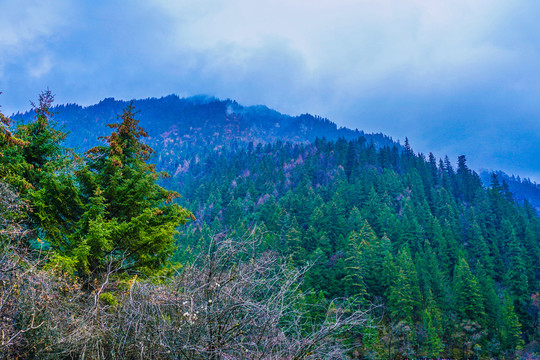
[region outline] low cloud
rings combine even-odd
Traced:
[[[48,86],[57,94],[57,102],[94,103],[105,97],[138,98],[176,93],[182,95],[203,93],[222,98],[232,98],[247,105],[262,104],[293,115],[308,112],[327,117],[339,124],[374,132],[383,132],[402,140],[408,135],[417,151],[441,154],[470,154],[471,162],[518,172],[540,172],[529,154],[536,154],[532,144],[538,135],[540,79],[536,69],[540,60],[540,32],[536,19],[540,5],[532,1],[489,0],[440,2],[427,0],[327,1],[242,0],[197,2],[160,0],[78,3],[56,0],[45,3],[26,0],[15,5],[0,4],[0,91],[4,92],[0,99],[4,112],[25,110],[30,100]],[[504,134],[510,141],[499,141]]]

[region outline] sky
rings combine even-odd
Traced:
[[[540,30],[537,20],[540,4],[538,0],[354,0],[312,1],[282,0],[174,1],[170,0],[68,1],[1,0],[0,7],[0,109],[5,115],[27,110],[43,89],[49,88],[56,96],[56,103],[94,104],[107,97],[127,100],[176,94],[184,97],[200,94],[233,99],[244,105],[262,104],[288,115],[308,113],[325,117],[339,125],[371,132],[381,132],[403,142],[406,136],[415,151],[456,160],[458,155],[466,155],[470,168],[498,169],[540,182]]]

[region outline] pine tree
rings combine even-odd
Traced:
[[[298,223],[296,217],[292,217],[291,223],[289,228],[286,234],[286,244],[287,250],[291,257],[295,266],[300,266],[304,265],[306,258],[306,252],[302,245],[302,235],[299,229]]]
[[[63,143],[67,134],[57,128],[51,108],[54,98],[49,89],[40,94],[38,106],[33,103],[35,120],[26,124],[18,126],[15,133],[24,143],[12,148],[9,157],[13,165],[19,172],[19,178],[18,189],[23,197],[31,204],[32,210],[30,214],[34,237],[40,237],[44,239],[56,249],[60,249],[66,245],[69,235],[73,232],[75,224],[82,211],[82,205],[73,172],[76,161],[71,150],[64,148]]]
[[[524,260],[525,256],[524,250],[514,231],[513,227],[508,222],[508,228],[506,240],[508,251],[508,269],[505,275],[505,281],[515,299],[516,299],[520,302],[526,302],[529,294],[529,287],[527,275],[527,267]]]
[[[455,304],[455,308],[459,318],[462,320],[469,320],[478,322],[480,324],[484,324],[485,316],[485,312],[479,285],[477,280],[464,257],[460,257],[454,271],[454,281],[453,285],[454,289]]]
[[[486,326],[491,335],[496,335],[496,332],[499,326],[500,300],[496,291],[496,285],[489,271],[483,263],[478,260],[475,267],[479,286],[483,299],[486,315]]]
[[[381,276],[380,280],[384,288],[384,295],[387,300],[390,295],[392,287],[397,277],[398,270],[395,263],[392,253],[389,248],[389,250],[385,251],[382,265]],[[385,234],[384,239],[388,239]]]
[[[135,118],[134,107],[130,104],[118,118],[122,122],[108,125],[113,131],[111,135],[103,137],[105,145],[92,148],[86,154],[86,166],[77,173],[81,185],[82,193],[85,203],[94,204],[85,213],[102,212],[87,222],[89,242],[92,238],[92,231],[104,231],[107,245],[103,247],[94,246],[97,252],[90,251],[86,262],[94,267],[89,270],[98,274],[106,270],[107,264],[103,262],[104,257],[109,257],[108,262],[114,262],[114,266],[122,266],[123,271],[150,273],[166,265],[175,248],[175,236],[177,227],[194,216],[173,202],[174,198],[180,196],[175,192],[166,190],[157,184],[158,178],[167,174],[156,172],[154,166],[147,163],[154,150],[140,140],[148,135]],[[106,223],[113,227],[110,234],[104,227]]]
[[[348,227],[348,232],[356,231],[356,232],[360,231],[361,228],[364,222],[360,212],[356,206],[354,206],[350,212],[349,215],[347,223]]]
[[[39,187],[39,182],[44,172],[54,170],[61,165],[67,154],[68,150],[63,147],[63,142],[68,134],[58,129],[57,125],[53,118],[53,113],[51,109],[54,98],[50,90],[46,90],[39,95],[39,105],[32,103],[34,109],[35,117],[34,121],[17,127],[16,136],[27,144],[19,149],[24,160],[29,165],[26,169],[24,176],[31,185],[35,187]],[[46,169],[47,165],[54,169]]]
[[[503,350],[508,350],[513,352],[522,348],[524,344],[522,337],[521,326],[517,315],[514,309],[512,298],[509,294],[505,292],[503,298],[503,303],[501,315],[501,329],[500,333],[501,339],[501,343]]]
[[[421,298],[417,274],[408,246],[404,246],[399,253],[396,261],[397,271],[397,275],[390,289],[389,298],[389,310],[394,321],[403,321],[412,326],[419,317],[419,310]]]
[[[343,280],[347,283],[348,295],[364,297],[367,295],[366,286],[364,277],[366,266],[364,257],[362,253],[362,244],[361,246],[362,238],[354,231],[348,235],[348,246],[345,255],[345,265],[346,275]]]
[[[426,240],[423,247],[422,252],[418,254],[416,264],[417,262],[417,271],[423,298],[428,300],[431,299],[437,307],[444,310],[448,309],[448,295],[447,290],[444,285],[446,283],[446,279],[440,269],[440,266],[435,254],[428,240]]]
[[[474,216],[467,235],[467,246],[470,254],[469,261],[474,264],[478,261],[483,264],[483,265],[491,276],[493,270],[493,265],[492,261],[490,257],[489,247],[483,235],[480,227]]]
[[[443,336],[443,329],[442,325],[443,321],[441,311],[436,305],[430,293],[428,293],[427,300],[427,305],[422,314],[422,322],[425,333],[425,338],[422,345],[424,355],[430,357],[439,357],[443,351],[444,348],[442,334]]]
[[[377,237],[366,220],[358,235],[360,239],[360,251],[364,260],[364,279],[367,289],[371,296],[378,297],[383,295],[384,291],[384,287],[380,280],[385,253],[390,250],[390,243],[388,238],[386,236],[383,241]]]

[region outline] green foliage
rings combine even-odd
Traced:
[[[422,353],[428,357],[438,357],[442,354],[444,349],[443,336],[443,317],[441,311],[436,305],[431,294],[428,294],[428,303],[422,314],[422,322],[424,339],[421,341]]]
[[[519,350],[523,348],[524,342],[522,338],[521,325],[515,311],[513,301],[511,297],[508,293],[504,293],[501,315],[501,328],[500,332],[501,340],[501,344],[504,350],[508,351],[508,350],[512,351],[516,349]]]
[[[165,172],[156,172],[154,165],[147,164],[153,150],[140,140],[148,135],[137,123],[133,107],[129,105],[119,117],[120,122],[108,126],[114,130],[109,136],[102,137],[106,145],[93,148],[87,152],[85,160],[62,146],[67,133],[57,129],[51,108],[54,97],[48,89],[40,95],[39,105],[34,106],[35,120],[19,125],[12,136],[8,129],[11,121],[2,115],[0,138],[3,155],[0,159],[1,178],[14,185],[31,207],[29,213],[33,239],[30,243],[38,247],[50,248],[53,252],[49,267],[61,269],[65,273],[76,274],[87,281],[112,271],[140,272],[151,275],[162,269],[166,268],[175,249],[175,238],[178,226],[186,223],[193,215],[172,201],[179,195],[158,185],[159,178],[167,176]]]
[[[6,150],[3,158],[0,162],[5,161],[1,176],[8,182],[15,186],[23,198],[30,203],[32,209],[29,214],[34,239],[39,237],[50,243],[65,244],[68,236],[72,231],[77,218],[80,214],[81,203],[78,194],[78,190],[73,171],[76,166],[77,162],[71,151],[62,146],[66,133],[58,129],[51,108],[54,97],[48,89],[40,95],[38,105],[33,104],[35,116],[33,121],[18,125],[13,134],[20,140],[9,142],[10,146]]]
[[[467,165],[464,157],[459,157],[456,171],[448,158],[437,163],[433,155],[426,161],[409,150],[402,152],[397,148],[377,147],[361,139],[335,142],[319,139],[313,143],[298,145],[278,143],[244,149],[222,148],[217,152],[210,151],[198,157],[198,165],[186,154],[190,165],[166,184],[183,184],[183,206],[199,211],[198,222],[218,231],[234,232],[238,227],[237,219],[245,219],[244,224],[263,224],[278,237],[277,248],[289,257],[295,266],[316,262],[306,276],[305,289],[313,288],[327,296],[349,296],[358,295],[385,306],[388,311],[383,316],[382,343],[390,345],[392,354],[420,354],[437,353],[439,357],[465,353],[499,356],[499,331],[502,308],[501,289],[509,291],[514,299],[515,313],[522,324],[522,332],[532,335],[537,315],[530,296],[539,290],[534,268],[538,270],[540,225],[534,208],[527,210],[509,199],[502,185],[495,182],[491,189],[482,188],[479,178]],[[203,239],[202,232],[194,228],[185,232],[181,248],[195,249]],[[212,200],[200,191],[212,188]],[[219,204],[219,212],[207,210]],[[465,349],[460,344],[461,339],[469,343]],[[248,207],[239,204],[253,204]]]
[[[366,287],[364,279],[366,270],[366,267],[361,249],[362,245],[360,236],[354,231],[349,235],[348,242],[348,246],[345,259],[347,275],[344,278],[345,283],[349,292],[348,295],[365,297],[367,295],[366,291]]]
[[[175,236],[179,225],[185,224],[193,215],[172,201],[180,195],[173,191],[166,190],[157,184],[158,178],[167,174],[155,172],[155,167],[147,163],[153,150],[139,140],[148,134],[139,126],[132,106],[128,106],[118,118],[122,122],[109,125],[113,130],[112,134],[103,138],[105,145],[92,148],[86,154],[86,165],[76,173],[81,184],[81,197],[86,204],[84,211],[78,223],[78,238],[83,240],[72,248],[73,254],[79,256],[79,271],[95,273],[106,272],[108,266],[121,266],[128,271],[137,271],[149,274],[165,266],[175,249]]]
[[[99,295],[99,299],[104,305],[111,306],[117,306],[120,304],[116,295],[110,292],[104,292]]]
[[[453,282],[455,302],[455,309],[458,315],[459,319],[474,321],[483,324],[485,323],[485,312],[482,297],[476,276],[472,273],[466,260],[462,256],[459,260],[454,271],[454,278]]]
[[[258,251],[279,251],[294,268],[311,265],[302,289],[314,305],[333,297],[358,297],[382,305],[380,329],[360,356],[388,358],[420,355],[459,358],[512,356],[523,345],[518,339],[534,342],[537,338],[540,257],[540,219],[530,203],[518,204],[512,198],[507,185],[495,174],[488,189],[483,188],[477,174],[468,167],[464,156],[459,156],[456,169],[447,157],[439,161],[432,155],[415,154],[407,140],[405,149],[378,137],[352,137],[332,141],[321,138],[294,144],[281,141],[264,143],[257,127],[245,128],[246,118],[224,115],[227,130],[223,132],[208,120],[215,110],[226,115],[224,103],[210,102],[205,115],[189,115],[189,126],[170,128],[156,121],[154,127],[163,132],[149,138],[138,124],[133,107],[128,105],[108,134],[101,132],[104,143],[89,150],[83,160],[62,147],[62,132],[54,129],[49,98],[45,93],[34,120],[11,133],[8,119],[0,117],[0,175],[32,205],[33,245],[40,239],[55,252],[50,264],[83,278],[88,282],[120,266],[131,273],[154,274],[167,267],[172,252],[175,260],[191,264],[207,247],[210,236],[222,233],[232,235],[248,231],[265,232]],[[174,241],[177,227],[192,216],[178,205],[193,210],[198,219],[182,230],[181,241]],[[282,126],[271,131],[291,132],[310,117],[304,117],[290,127],[270,116]],[[176,189],[185,195],[181,200],[164,187]],[[157,167],[148,164],[153,146]],[[173,173],[173,178],[166,178],[155,168]],[[309,319],[323,316],[313,311]],[[376,337],[380,347],[370,343]],[[254,143],[241,144],[245,138]]]
[[[396,265],[397,273],[389,293],[389,308],[392,319],[397,322],[403,321],[411,326],[419,319],[420,293],[416,269],[412,260],[409,248],[406,246],[399,251],[396,261]]]

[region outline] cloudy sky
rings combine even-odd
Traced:
[[[372,132],[382,132],[402,141],[407,136],[415,150],[453,158],[465,153],[471,167],[500,169],[540,181],[540,29],[537,18],[540,13],[540,2],[536,0],[355,0],[310,1],[282,0],[175,1],[169,0],[82,1],[52,0],[47,1],[5,0],[0,3],[0,103],[5,114],[28,109],[30,100],[35,100],[40,91],[48,87],[56,94],[57,103],[93,104],[106,97],[122,99],[158,97],[173,93],[183,96],[202,94],[234,99],[245,105],[263,104],[287,114],[310,113],[326,117],[340,125]]]

